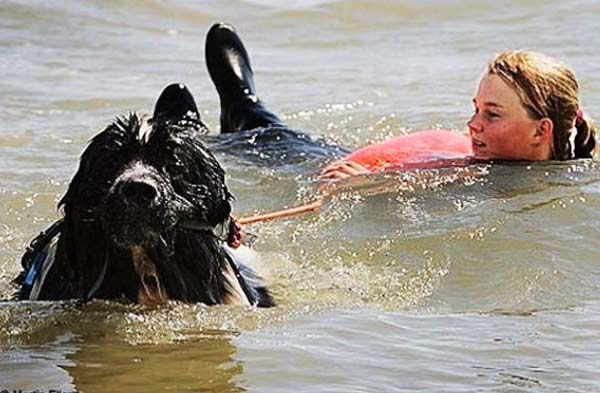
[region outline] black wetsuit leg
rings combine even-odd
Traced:
[[[221,107],[221,133],[227,133],[276,126],[285,127],[282,121],[274,114],[266,108],[256,94],[253,77],[253,73],[248,54],[241,40],[232,26],[220,22],[211,27],[207,35],[205,49],[206,64],[210,75],[220,97]]]
[[[205,52],[207,68],[220,97],[221,109],[221,134],[212,140],[211,149],[218,152],[235,153],[236,157],[243,158],[260,165],[277,166],[281,165],[311,163],[317,164],[343,156],[349,152],[347,149],[301,131],[291,129],[276,115],[267,109],[263,102],[257,96],[254,83],[253,72],[248,54],[243,43],[232,26],[220,22],[211,27],[206,38]]]

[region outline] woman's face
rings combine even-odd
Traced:
[[[549,158],[551,138],[540,138],[540,121],[530,118],[517,93],[497,75],[485,74],[480,81],[473,101],[475,113],[467,124],[472,142],[473,156],[478,159],[540,160]]]

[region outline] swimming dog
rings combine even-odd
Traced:
[[[145,304],[163,303],[168,300],[213,304],[243,304],[264,307],[274,306],[274,302],[262,281],[250,268],[239,262],[236,251],[227,245],[226,239],[231,229],[231,202],[233,197],[225,184],[223,168],[200,138],[206,131],[191,93],[184,85],[174,84],[167,87],[159,97],[152,117],[147,119],[134,113],[118,118],[93,138],[81,156],[80,165],[59,205],[65,216],[34,240],[22,259],[24,271],[16,281],[22,286],[18,298],[31,300],[90,299],[124,299]]]
[[[243,43],[232,26],[217,22],[207,33],[205,51],[207,68],[221,100],[221,134],[208,136],[192,95],[186,87],[175,84],[168,86],[158,99],[152,119],[146,119],[135,114],[119,118],[93,139],[81,157],[80,166],[60,203],[65,216],[35,239],[22,259],[24,271],[16,281],[22,287],[18,298],[48,300],[78,298],[114,299],[124,297],[134,302],[159,303],[169,299],[210,304],[237,303],[268,307],[275,303],[256,273],[237,260],[236,253],[223,240],[232,227],[230,217],[232,196],[225,185],[223,169],[201,139],[208,141],[213,152],[234,154],[247,159],[252,164],[274,166],[326,161],[347,154],[348,150],[286,126],[278,116],[269,111],[257,96],[249,57]]]

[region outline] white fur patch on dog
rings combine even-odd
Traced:
[[[149,304],[151,305],[164,303],[169,300],[165,289],[161,282],[155,265],[148,256],[143,248],[139,246],[132,246],[131,250],[134,267],[140,278],[140,281],[142,285],[138,294],[138,302],[141,304]]]
[[[138,139],[144,143],[148,143],[150,136],[152,132],[152,128],[148,123],[146,120],[142,120],[139,130]]]
[[[245,245],[241,245],[237,248],[233,248],[225,244],[223,246],[229,253],[233,257],[242,264],[250,268],[256,272],[262,277],[264,277],[264,267],[261,256],[253,249]]]
[[[225,278],[229,284],[229,291],[223,299],[223,303],[229,305],[239,305],[246,306],[251,305],[249,300],[245,293],[241,287],[239,281],[234,272],[228,263],[222,273]]]

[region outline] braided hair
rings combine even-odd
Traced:
[[[537,120],[548,118],[553,122],[553,140],[550,159],[563,160],[592,157],[596,146],[596,127],[592,119],[581,111],[579,101],[579,86],[574,74],[569,67],[557,60],[537,52],[522,50],[503,52],[497,55],[486,65],[486,73],[498,76],[516,91],[530,117]]]

